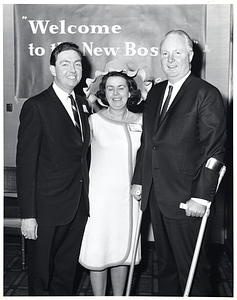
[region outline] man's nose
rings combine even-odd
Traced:
[[[168,55],[168,61],[170,62],[174,61],[174,58],[172,53]]]
[[[70,67],[70,71],[73,73],[77,72],[76,71],[75,66],[72,64]]]

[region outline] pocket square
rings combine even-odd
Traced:
[[[87,106],[85,105],[83,105],[83,110],[85,113],[89,113],[88,109],[87,111]]]

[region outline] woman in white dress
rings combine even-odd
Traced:
[[[110,270],[111,279],[114,296],[122,296],[124,291],[126,281],[128,265],[131,265],[131,253],[137,222],[140,207],[140,203],[132,197],[130,192],[131,186],[131,180],[135,163],[136,153],[140,145],[140,139],[142,131],[142,115],[128,110],[127,106],[131,104],[138,104],[141,100],[141,91],[137,87],[137,83],[133,78],[128,76],[128,72],[124,68],[121,72],[113,71],[107,72],[102,78],[96,97],[101,100],[102,105],[107,105],[107,107],[90,116],[89,122],[91,129],[91,152],[90,183],[89,190],[90,212],[83,239],[79,261],[81,265],[90,270],[90,278],[94,296],[104,296],[106,291],[108,270]],[[138,264],[141,259],[141,248],[139,243],[135,264]]]

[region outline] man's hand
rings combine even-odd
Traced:
[[[131,192],[132,196],[137,200],[139,201],[141,200],[142,190],[142,186],[140,185],[134,184],[133,186],[132,184]]]
[[[198,203],[191,199],[186,202],[187,208],[185,209],[186,215],[186,216],[197,217],[203,217],[203,214],[204,216],[206,210],[206,206]]]
[[[27,239],[31,239],[36,240],[38,236],[37,234],[37,230],[38,226],[37,222],[35,218],[25,218],[27,219],[22,219],[21,226],[21,231],[23,236]]]

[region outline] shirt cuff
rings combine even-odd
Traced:
[[[208,206],[209,201],[203,199],[197,198],[191,198],[192,200],[199,204],[206,206]]]

